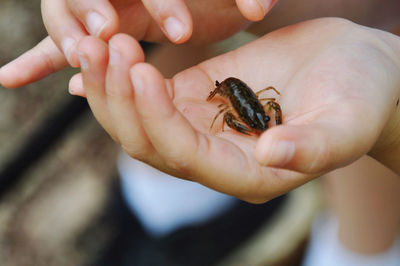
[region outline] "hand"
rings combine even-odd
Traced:
[[[349,164],[366,153],[385,150],[384,155],[391,159],[391,163],[379,156],[375,157],[399,173],[400,110],[397,106],[400,80],[399,38],[388,33],[360,26],[345,20],[328,18],[310,21],[284,28],[267,35],[237,50],[204,62],[177,75],[171,80],[165,80],[155,68],[143,62],[143,54],[137,42],[125,35],[118,35],[112,38],[109,47],[97,38],[91,37],[85,38],[79,45],[85,93],[96,118],[115,140],[132,156],[170,174],[195,181],[217,190],[251,202],[263,202],[288,191],[326,172]],[[217,120],[212,132],[209,131],[210,123],[218,111],[217,102],[206,102],[207,95],[214,87],[215,79],[220,81],[230,76],[240,78],[256,91],[272,85],[282,93],[278,99],[283,111],[283,125],[270,128],[259,137],[243,135],[228,128],[221,132],[221,120]]]
[[[158,42],[163,39],[163,32],[171,42],[180,43],[187,41],[193,32],[192,13],[195,26],[194,42],[205,39],[215,40],[227,37],[222,35],[229,34],[231,28],[235,31],[243,26],[244,20],[240,15],[239,10],[248,18],[253,21],[262,19],[276,1],[237,0],[238,9],[233,1],[223,0],[214,1],[210,0],[199,1],[195,0],[190,1],[176,0],[166,2],[159,0],[113,0],[91,1],[63,0],[42,0],[42,10],[44,21],[50,35],[59,48],[63,48],[63,42],[71,41],[76,42],[89,33],[102,39],[106,40],[117,32],[119,19],[121,20],[121,31],[129,34],[137,39]]]
[[[239,9],[246,17],[254,21],[261,19],[277,1],[265,2],[266,7],[262,8],[257,4],[265,1],[252,0],[236,0],[239,10],[233,2],[229,0],[193,0],[187,1],[177,0],[171,1],[153,0],[116,0],[108,1],[42,0],[42,11],[45,24],[50,36],[46,38],[36,46],[0,70],[0,83],[4,86],[11,88],[19,87],[40,79],[54,72],[61,70],[69,64],[75,67],[79,67],[79,63],[76,46],[80,39],[91,34],[107,40],[119,31],[127,33],[139,40],[158,42],[165,40],[163,31],[172,42],[179,43],[185,42],[191,37],[190,41],[196,43],[207,43],[226,38],[240,30],[250,23],[240,14]],[[180,20],[181,26],[180,32],[168,34],[168,28],[177,30],[179,28],[176,23],[172,23],[166,18],[176,18],[175,22]]]

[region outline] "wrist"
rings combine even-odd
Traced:
[[[396,105],[395,110],[390,117],[388,122],[383,130],[381,135],[378,140],[370,151],[369,155],[384,165],[392,170],[396,173],[400,175],[400,104],[398,104],[396,99]]]
[[[393,95],[392,100],[393,107],[391,109],[392,111],[388,120],[378,140],[368,154],[400,175],[400,102],[399,104],[400,98],[400,37],[398,36],[391,35],[387,41],[387,42],[393,51],[392,55],[396,55],[392,58],[397,66],[397,73],[393,74],[396,79],[395,83],[397,86]],[[392,30],[393,34],[400,35],[400,25]]]

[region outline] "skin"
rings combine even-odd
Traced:
[[[360,26],[342,19],[317,19],[278,30],[232,52],[211,59],[178,74],[172,80],[165,80],[155,68],[143,62],[143,55],[137,43],[127,35],[117,35],[110,40],[110,65],[107,65],[109,47],[97,38],[87,37],[79,44],[84,86],[88,100],[97,119],[109,133],[130,155],[170,174],[195,181],[217,190],[251,202],[263,202],[277,196],[333,169],[349,164],[368,152],[372,154],[389,143],[393,147],[398,147],[399,131],[394,132],[390,129],[399,124],[399,112],[396,103],[399,93],[400,76],[399,43],[398,38],[388,33]],[[285,124],[268,130],[257,139],[228,130],[214,134],[209,133],[209,124],[218,110],[217,105],[203,101],[213,88],[215,80],[222,80],[226,74],[248,81],[250,88],[262,88],[268,83],[280,89]],[[399,173],[398,162],[391,163],[376,155],[378,160]],[[269,73],[269,80],[265,81],[265,72]],[[390,158],[398,158],[395,153]]]
[[[168,40],[165,36],[166,31],[163,27],[163,21],[170,17],[176,18],[183,23],[182,33],[178,39],[168,39],[175,43],[182,43],[188,41],[195,44],[202,44],[214,42],[228,37],[248,26],[250,22],[245,19],[241,13],[251,20],[258,20],[265,15],[276,1],[272,1],[268,7],[263,9],[261,14],[256,0],[239,0],[235,2],[231,0],[222,0],[216,1],[210,0],[202,1],[194,0],[184,1],[180,0],[168,1],[168,5],[162,4],[167,2],[159,0],[115,0],[111,1],[103,0],[99,1],[53,0],[42,0],[42,7],[43,20],[49,35],[34,47],[9,64],[0,68],[0,83],[7,88],[13,88],[20,87],[43,78],[68,66],[79,67],[80,65],[76,48],[79,41],[90,34],[106,41],[118,32],[124,32],[139,40],[154,42],[164,42]],[[87,19],[95,14],[99,14],[94,16],[103,18],[103,22],[89,23],[89,21],[99,21],[94,19]],[[72,84],[82,79],[79,75],[71,79]],[[20,73],[20,69],[25,69],[25,73]]]
[[[339,233],[338,237],[342,245],[348,249],[360,254],[374,255],[383,252],[392,246],[397,237],[400,226],[400,180],[399,176],[369,156],[365,155],[358,160],[347,166],[331,172],[319,178],[320,183],[324,184],[322,192],[325,197],[325,206],[339,221]],[[216,55],[205,51],[199,53],[198,47],[188,47],[164,46],[152,52],[146,61],[151,63],[167,77],[172,77],[171,73],[177,73],[198,63]],[[202,61],[189,55],[204,56]]]
[[[322,180],[324,187],[324,194],[329,204],[328,208],[333,212],[339,221],[338,237],[343,244],[349,249],[360,254],[374,254],[383,252],[392,246],[398,235],[400,227],[400,180],[399,176],[375,160],[368,156],[363,157],[347,167],[328,173]]]
[[[251,21],[257,21],[263,18],[266,14],[271,13],[265,19],[251,27],[251,31],[260,35],[283,26],[292,24],[307,19],[324,16],[338,16],[350,19],[362,24],[385,29],[392,28],[394,23],[400,23],[400,19],[396,12],[400,4],[397,0],[386,0],[384,4],[377,0],[356,1],[332,0],[327,4],[322,6],[314,0],[305,0],[279,1],[245,0],[236,0],[238,11],[231,0],[224,0],[207,2],[193,0],[187,1],[187,8],[182,1],[175,1],[170,5],[157,9],[160,0],[117,0],[111,1],[103,0],[99,1],[53,0],[43,0],[42,5],[43,15],[46,26],[51,34],[36,46],[9,64],[0,68],[0,83],[4,86],[10,88],[20,87],[40,79],[65,67],[69,64],[78,68],[79,63],[76,51],[76,43],[91,32],[102,39],[107,40],[120,29],[136,38],[159,42],[165,40],[158,25],[162,25],[161,21],[156,19],[161,17],[176,16],[186,25],[184,36],[178,43],[183,42],[191,36],[191,41],[195,43],[208,43],[229,36],[248,24],[238,12]],[[92,31],[87,22],[90,11],[100,14],[106,21],[105,26]],[[66,39],[74,40],[72,47],[63,53],[62,42]],[[71,84],[81,86],[81,76],[77,75],[71,79]],[[191,35],[193,31],[193,19],[196,25],[202,25]],[[318,12],[315,12],[315,5],[319,5]],[[27,70],[21,74],[20,69]],[[273,12],[269,11],[275,5]],[[194,13],[188,15],[188,10]],[[153,16],[156,23],[152,23]],[[149,31],[153,34],[144,34]],[[216,4],[215,8],[209,7]]]
[[[388,83],[382,81],[377,73],[366,80],[362,78],[352,81],[352,74],[359,74],[359,69],[351,68],[344,57],[349,49],[343,49],[344,54],[338,56],[335,48],[330,56],[321,56],[329,41],[323,41],[319,35],[313,47],[318,47],[315,57],[311,56],[310,48],[301,43],[307,36],[314,40],[312,29],[308,28],[300,42],[294,38],[291,42],[296,43],[292,48],[305,50],[304,62],[294,62],[286,76],[275,74],[274,80],[283,83],[275,86],[280,89],[288,84],[290,89],[281,98],[287,102],[284,106],[284,118],[289,113],[295,118],[287,123],[295,128],[283,127],[269,130],[257,141],[236,140],[236,133],[226,132],[221,136],[225,141],[223,146],[220,140],[218,147],[238,151],[231,156],[238,156],[251,161],[257,158],[262,165],[275,165],[294,170],[301,170],[293,160],[310,166],[313,149],[320,149],[316,156],[323,169],[305,174],[296,174],[275,169],[250,171],[237,172],[230,176],[226,173],[226,169],[210,169],[209,173],[196,169],[195,160],[188,154],[177,151],[180,145],[171,147],[177,156],[170,158],[162,148],[163,137],[152,131],[150,126],[142,122],[143,112],[151,122],[154,115],[160,114],[160,110],[149,109],[159,97],[159,90],[151,97],[142,97],[145,109],[140,113],[136,110],[140,104],[131,100],[138,98],[129,81],[127,69],[144,58],[139,49],[128,52],[121,51],[122,59],[120,67],[110,65],[104,70],[105,59],[88,51],[88,61],[101,62],[103,66],[91,67],[85,71],[85,88],[89,93],[96,115],[111,134],[133,157],[141,159],[160,169],[181,177],[194,172],[189,178],[253,202],[260,202],[279,194],[307,181],[320,173],[345,165],[366,152],[399,174],[398,154],[400,153],[398,132],[400,124],[398,110],[395,106],[397,90],[388,85],[398,83],[394,78],[399,76],[396,67],[390,67],[388,61],[392,61],[393,65],[398,65],[398,43],[386,34],[369,29],[367,34],[371,38],[362,38],[357,42],[368,45],[359,50],[351,52],[350,62],[357,55],[369,55],[364,59],[353,62],[365,62],[363,72],[368,65],[375,66],[389,76]],[[374,172],[372,163],[368,162],[359,167],[366,170],[366,174],[349,170],[331,173],[329,178],[334,181],[329,184],[336,188],[330,200],[336,204],[334,210],[340,219],[340,240],[349,248],[360,253],[373,253],[380,252],[390,246],[398,229],[398,216],[394,216],[398,207],[396,175],[389,177],[386,171]],[[391,29],[400,22],[397,12],[400,2],[395,0],[378,1],[374,0],[358,1],[332,0],[323,5],[318,5],[318,13],[314,8],[316,4],[315,0],[294,0],[279,2],[267,18],[251,27],[252,31],[261,35],[269,31],[310,18],[324,16],[342,16],[366,25],[386,29]],[[73,19],[64,21],[71,27],[53,29],[61,31],[65,37],[77,37],[77,42],[88,35],[89,27],[85,23],[88,10],[93,9],[107,18],[108,23],[99,34],[92,30],[92,33],[107,41],[118,28],[140,39],[152,37],[157,41],[164,41],[163,31],[158,28],[161,24],[150,5],[146,6],[144,1],[136,6],[132,4],[130,10],[143,10],[147,7],[148,15],[139,18],[146,30],[126,25],[135,25],[135,17],[129,16],[129,12],[123,13],[120,8],[127,7],[135,1],[120,1],[117,6],[115,1],[84,1],[85,6],[67,0],[64,4],[66,13],[72,12]],[[242,49],[204,63],[199,66],[210,66],[202,78],[197,78],[195,88],[205,90],[212,89],[212,82],[203,81],[217,77],[222,79],[233,73],[247,81],[254,80],[251,87],[257,90],[266,86],[264,77],[259,72],[255,80],[252,74],[261,71],[250,63],[255,58],[257,63],[261,60],[254,53],[267,53],[268,66],[261,64],[265,71],[275,73],[282,62],[272,55],[271,47],[282,57],[285,52],[291,53],[278,46],[271,46],[267,52],[262,45],[252,45],[253,53]],[[9,87],[18,87],[37,80],[63,68],[67,65],[64,55],[58,48],[62,39],[61,34],[57,45],[48,37],[34,48],[10,64],[0,69],[0,84]],[[332,89],[331,93],[342,99],[340,109],[337,104],[322,105],[329,99],[320,99],[315,88],[309,88],[304,85],[307,74],[314,60],[315,69],[325,66],[323,60],[336,57],[343,61],[330,71],[336,80],[325,81]],[[297,148],[293,158],[283,164],[273,160],[278,157],[279,149],[265,155],[262,145],[274,146],[274,140],[296,138],[296,130],[300,130],[296,143],[304,137],[305,146],[302,152],[309,150],[309,156],[300,161],[301,155]],[[185,82],[181,79],[190,79],[199,75],[195,73],[199,67],[182,72],[171,80],[163,80],[154,69],[147,65],[139,64],[132,74],[134,78],[136,70],[157,78],[150,83],[158,86],[170,93],[183,90],[178,85],[185,87]],[[254,21],[263,17],[271,8],[260,9],[258,5],[249,0],[235,1],[242,15]],[[222,37],[215,24],[210,23],[213,32],[193,30],[192,41],[198,43],[211,41],[215,38]],[[192,119],[186,119],[187,113],[184,117],[197,131],[200,124],[207,127],[217,109],[214,108],[206,119],[199,114]],[[371,211],[370,204],[364,204],[365,208],[354,203],[356,198],[363,202],[374,202],[377,196],[382,206],[392,206],[386,212],[375,215],[375,210]],[[137,48],[136,42],[127,40],[125,36],[116,36],[112,40],[117,50]],[[82,82],[82,74],[71,78],[70,88],[77,95],[86,96]],[[378,98],[372,101],[370,96],[362,103],[349,101],[352,92],[362,94],[362,87]],[[104,52],[108,57],[108,48],[99,41],[85,38],[81,44],[83,48],[93,43],[96,52]],[[350,34],[350,40],[345,39],[341,45],[336,38],[331,38],[332,47],[351,47],[351,40],[364,36],[357,30],[358,34]],[[328,145],[335,136],[341,147],[350,144],[350,151],[333,154],[325,151],[330,149],[336,153],[339,147]],[[207,167],[221,165],[226,155],[221,151],[218,157],[212,157]],[[241,17],[234,15],[238,22],[226,20],[228,26],[234,27],[230,32],[234,32],[241,27]],[[369,124],[365,132],[351,131],[359,125],[365,126],[366,116]],[[378,56],[373,56],[374,52],[392,55],[386,63]],[[369,234],[353,231],[361,222]],[[230,67],[225,67],[228,73],[221,73],[218,66],[224,65],[226,61],[230,62]],[[322,106],[316,111],[311,111],[315,103],[311,99],[319,100]],[[379,195],[363,187],[376,187],[381,186]],[[180,10],[186,12],[184,6],[176,9],[166,7],[166,13]],[[70,61],[75,66],[80,65],[76,53]],[[182,41],[190,35],[190,22],[187,22],[186,32]],[[319,84],[323,81],[315,74],[310,81]],[[242,65],[240,69],[232,69],[238,57]],[[95,105],[103,99],[107,104],[105,110],[101,111],[101,104]],[[172,127],[160,123],[160,133]],[[187,162],[178,160],[182,154],[193,160]],[[177,109],[181,111],[196,109],[192,103],[192,109],[181,108],[178,100]],[[189,16],[176,14],[182,19],[189,17],[193,20],[196,15]],[[165,142],[177,141],[172,134]],[[343,114],[342,102],[346,104],[348,111]],[[318,132],[316,139],[308,136],[314,132]],[[357,140],[353,148],[354,139],[365,141],[362,146]],[[329,29],[326,33],[335,35],[335,30]],[[255,198],[247,195],[259,191]],[[294,32],[298,33],[301,28],[296,26]],[[167,104],[169,99],[165,97],[162,103]],[[256,154],[249,151],[256,146]],[[147,84],[149,92],[155,89]],[[120,86],[116,83],[118,79],[123,81]],[[129,96],[130,100],[124,99],[121,95]],[[352,133],[353,137],[347,135],[345,130]],[[195,24],[202,23],[201,16]],[[119,114],[121,118],[110,121]],[[148,28],[150,34],[143,34]],[[293,108],[299,108],[297,115]],[[156,157],[149,157],[155,151]],[[101,82],[96,82],[94,78],[99,78]],[[104,92],[96,95],[96,90]],[[386,228],[383,236],[381,228]],[[294,53],[293,58],[297,57],[299,53]],[[211,154],[202,152],[205,157]],[[200,94],[191,96],[200,98]],[[357,107],[363,108],[357,113]],[[326,135],[326,139],[317,137]],[[253,145],[247,149],[244,145]],[[191,148],[190,152],[199,152]],[[64,1],[53,1],[60,4]],[[106,72],[106,83],[103,79]],[[316,27],[323,23],[315,23]],[[178,5],[183,3],[175,0]],[[51,18],[48,23],[51,28]],[[257,182],[263,186],[257,187]],[[242,179],[250,174],[249,178]],[[111,87],[106,89],[106,84]],[[179,99],[185,103],[185,99]]]
[[[207,42],[224,38],[243,28],[247,23],[241,15],[234,2],[226,0],[218,1],[188,1],[188,5],[182,0],[163,1],[157,0],[115,0],[111,1],[103,0],[99,1],[55,0],[42,0],[42,11],[44,23],[51,39],[64,55],[71,65],[77,67],[79,63],[76,52],[76,46],[80,39],[89,34],[107,40],[119,31],[126,33],[138,39],[153,42],[166,41],[165,34],[173,43],[184,43],[191,37],[191,42],[200,43],[205,41],[203,33],[207,33]],[[175,29],[172,35],[168,33],[168,28]],[[217,19],[221,16],[225,18],[222,22]],[[196,26],[194,29],[192,19]],[[219,26],[215,27],[217,22]]]
[[[289,1],[279,1],[261,22],[252,24],[249,30],[258,35],[263,35],[267,32],[269,32],[285,26],[295,24],[305,20],[323,17],[342,17],[366,26],[382,29],[389,31],[400,24],[400,18],[397,11],[400,10],[400,2],[396,0],[354,0],[350,1],[344,0],[334,0],[324,1],[323,6],[320,1],[312,0],[291,0]]]

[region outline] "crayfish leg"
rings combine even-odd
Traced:
[[[271,109],[271,108],[274,109],[275,113],[275,117],[276,125],[278,125],[282,124],[282,113],[280,105],[277,102],[273,101],[268,101],[264,106],[264,108],[267,114]]]
[[[231,108],[229,107],[231,106],[229,106],[225,104],[221,104],[217,106],[220,108],[221,108],[217,114],[215,116],[210,126],[209,131],[211,131],[214,124],[216,120],[219,116],[221,114]]]
[[[274,90],[279,96],[280,94],[280,92],[276,89],[274,87],[270,86],[270,87],[265,88],[257,92],[256,93],[257,98],[261,93],[262,93],[268,90]]]
[[[239,121],[232,113],[228,112],[226,112],[224,116],[223,124],[222,129],[223,130],[225,122],[230,128],[231,128],[241,133],[248,135],[253,131],[248,128],[248,127],[241,123]]]

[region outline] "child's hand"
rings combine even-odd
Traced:
[[[79,63],[76,46],[80,39],[90,34],[106,41],[119,31],[129,34],[137,39],[155,42],[165,41],[164,33],[172,42],[181,43],[189,40],[195,43],[209,43],[226,38],[242,29],[249,24],[240,13],[253,20],[259,20],[265,15],[276,1],[242,0],[236,0],[239,10],[232,0],[191,0],[187,1],[179,0],[168,1],[160,0],[114,0],[88,1],[66,0],[42,0],[42,7],[43,19],[50,37],[45,38],[41,43],[0,70],[0,81],[3,86],[12,88],[22,86],[40,79],[69,65],[78,67]],[[262,8],[257,3],[264,3],[266,7]]]
[[[68,48],[71,43],[75,43],[88,34],[106,40],[116,33],[121,20],[121,31],[129,34],[137,39],[151,41],[161,41],[163,32],[172,43],[183,43],[191,37],[193,29],[193,19],[196,25],[193,39],[205,40],[225,37],[225,31],[237,30],[243,26],[243,20],[240,15],[239,10],[252,20],[261,20],[275,1],[255,0],[237,0],[238,9],[232,0],[190,0],[186,4],[184,0],[171,0],[167,1],[157,0],[111,0],[91,1],[63,0],[42,0],[42,11],[45,24],[49,34],[58,46],[63,49],[64,54],[68,57]]]
[[[400,129],[400,109],[396,105],[399,97],[400,71],[400,39],[388,33],[363,27],[341,19],[320,19],[306,22],[279,30],[232,52],[207,61],[180,73],[171,80],[165,80],[155,68],[143,62],[143,54],[137,42],[125,35],[118,35],[112,38],[109,47],[97,38],[91,37],[85,38],[80,44],[83,85],[88,100],[97,119],[109,133],[130,155],[170,174],[195,181],[222,192],[253,202],[263,202],[290,190],[326,172],[348,164],[370,151],[379,160],[399,173]],[[278,99],[283,111],[283,125],[270,128],[258,138],[238,133],[229,128],[221,131],[221,118],[217,120],[211,133],[209,129],[211,122],[218,111],[218,101],[207,102],[206,98],[214,87],[215,79],[220,81],[231,76],[240,78],[256,91],[272,85],[282,93]],[[78,76],[75,84],[80,84]]]

